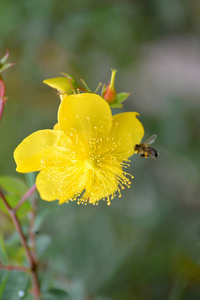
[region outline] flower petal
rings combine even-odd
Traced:
[[[56,130],[60,130],[60,126],[59,123],[57,123],[55,124],[53,129]]]
[[[62,176],[53,175],[49,170],[46,171],[41,171],[38,175],[36,179],[36,186],[40,195],[41,199],[45,200],[46,201],[50,201],[59,200],[59,204],[63,204],[63,203],[67,202],[73,198],[75,194],[75,192],[80,193],[84,190],[85,182],[84,184],[83,176],[78,176],[76,177],[80,179],[75,182],[71,182],[71,188],[70,185],[70,179],[68,184],[62,180],[64,179],[60,177]],[[54,170],[56,173],[56,168]],[[76,197],[73,199],[76,200]],[[73,183],[73,188],[72,186]]]
[[[84,94],[68,95],[64,97],[64,98],[60,105],[58,113],[58,120],[61,130],[69,133],[75,130],[82,134],[84,134],[86,138],[89,138],[95,134],[101,135],[110,130],[112,122],[112,116],[111,111],[109,106],[104,99],[99,96],[95,94],[89,93]]]
[[[38,175],[36,179],[36,186],[40,195],[41,199],[48,201],[53,201],[59,198],[59,187],[60,185],[58,180],[53,180],[53,178],[48,176],[48,173],[41,171]]]
[[[123,158],[127,158],[133,155],[134,153],[134,149],[135,145],[140,143],[143,137],[144,133],[144,129],[142,123],[138,120],[136,116],[139,115],[137,112],[130,112],[126,113],[121,113],[113,116],[113,121],[112,128],[110,132],[111,136],[114,136],[116,142],[120,142],[120,144],[117,150],[119,154],[121,151],[121,154]]]
[[[55,89],[62,91],[66,91],[73,90],[73,87],[71,83],[70,85],[70,81],[69,78],[63,77],[55,77],[57,78],[52,78],[44,80],[43,83],[44,83]]]
[[[36,171],[41,170],[41,162],[44,149],[45,150],[50,147],[54,146],[59,140],[62,134],[62,132],[61,131],[53,130],[40,130],[30,135],[21,142],[15,150],[14,153],[14,158],[17,165],[16,171],[24,173]]]

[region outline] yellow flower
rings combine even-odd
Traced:
[[[128,158],[134,154],[134,146],[141,142],[144,132],[143,126],[137,118],[138,113],[134,112],[122,113],[112,116],[110,108],[107,102],[98,95],[90,93],[80,94],[65,96],[59,107],[58,114],[58,121],[53,130],[41,130],[34,133],[24,139],[14,152],[14,156],[17,166],[17,171],[23,173],[36,171],[40,171],[36,180],[36,185],[42,199],[48,201],[59,200],[59,204],[72,200],[76,200],[80,203],[87,203],[98,204],[99,200],[107,200],[108,205],[117,192],[121,196],[120,190],[130,186],[130,175],[122,170],[128,166]]]

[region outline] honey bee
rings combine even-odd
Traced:
[[[154,143],[155,139],[156,141],[157,135],[155,134],[153,135],[149,138],[146,141],[146,142],[140,144],[136,144],[135,147],[135,154],[140,154],[140,157],[144,157],[146,158],[150,156],[152,156],[154,158],[158,157],[159,154],[158,153],[153,147],[149,146],[150,144]]]

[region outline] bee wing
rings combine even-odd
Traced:
[[[151,145],[150,144],[154,143],[155,139],[156,141],[157,136],[158,135],[154,134],[146,140],[145,144]]]

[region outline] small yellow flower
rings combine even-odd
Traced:
[[[36,171],[40,171],[36,180],[36,185],[42,199],[48,201],[59,200],[59,204],[72,200],[76,200],[80,203],[87,203],[98,204],[99,200],[104,199],[109,204],[117,192],[121,196],[120,190],[130,186],[130,175],[122,170],[128,166],[128,158],[134,154],[134,146],[140,143],[144,133],[143,126],[137,118],[138,113],[134,112],[122,113],[112,116],[110,108],[107,102],[98,95],[89,93],[65,96],[59,107],[58,116],[58,121],[53,130],[41,130],[34,133],[24,139],[14,152],[14,156],[17,166],[17,171],[23,173]]]

